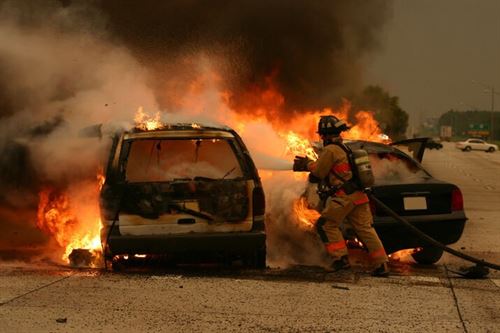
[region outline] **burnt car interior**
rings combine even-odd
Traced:
[[[126,180],[131,183],[144,182],[159,182],[179,180],[191,180],[197,177],[205,179],[234,179],[243,177],[242,169],[228,140],[215,139],[150,139],[132,140],[128,142],[128,154],[125,160]]]
[[[247,181],[241,164],[237,157],[237,149],[232,139],[210,138],[187,139],[183,138],[150,138],[142,139],[126,140],[123,145],[120,167],[125,186],[120,207],[121,213],[136,214],[149,219],[157,219],[161,214],[185,213],[204,219],[209,223],[242,221],[248,216],[249,208]],[[195,223],[194,219],[187,219],[180,224]]]

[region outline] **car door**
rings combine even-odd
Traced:
[[[412,139],[408,139],[394,142],[389,145],[393,146],[397,148],[421,163],[424,155],[426,143],[428,142],[429,138],[414,138]]]
[[[472,139],[469,141],[472,149],[475,150],[485,150],[485,146],[483,141],[478,139]]]
[[[477,146],[479,150],[486,151],[488,148],[486,142],[482,140],[477,140]]]

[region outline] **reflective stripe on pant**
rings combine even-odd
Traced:
[[[373,221],[368,202],[357,206],[353,201],[346,197],[334,197],[327,200],[326,205],[316,226],[321,240],[325,243],[325,247],[327,251],[332,257],[337,258],[347,254],[347,249],[340,228],[341,223],[347,218],[357,235],[367,248],[373,263],[378,264],[388,261],[386,253],[380,240],[375,230],[372,225]]]

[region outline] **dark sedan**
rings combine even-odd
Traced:
[[[456,185],[433,178],[420,164],[427,139],[413,139],[389,145],[379,143],[360,141],[353,141],[346,143],[353,149],[365,149],[369,154],[375,178],[375,184],[372,189],[373,194],[398,214],[406,219],[416,227],[438,241],[444,244],[452,244],[460,239],[467,219],[464,210],[462,193]],[[374,214],[374,225],[388,253],[394,252],[402,249],[421,248],[419,252],[413,254],[414,259],[420,263],[429,264],[437,262],[443,254],[442,250],[428,245],[372,203],[372,210]]]

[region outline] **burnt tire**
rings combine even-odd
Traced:
[[[412,254],[413,259],[418,263],[427,265],[434,264],[439,261],[439,259],[442,257],[444,250],[436,247],[425,247],[420,251]]]

